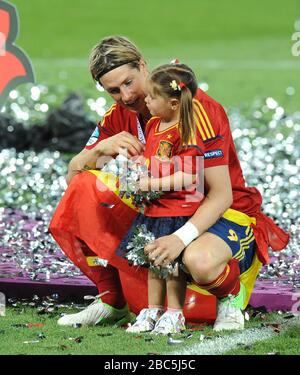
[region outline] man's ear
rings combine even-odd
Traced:
[[[179,100],[175,98],[172,98],[170,101],[171,109],[173,110],[177,110],[179,107]]]
[[[148,75],[148,70],[146,62],[142,59],[141,59],[139,63],[139,70],[143,73],[147,73]]]

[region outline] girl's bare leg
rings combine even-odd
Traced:
[[[186,277],[184,272],[180,269],[178,269],[178,271],[177,275],[171,275],[167,280],[167,293],[168,305],[168,309],[182,310],[184,306],[185,297],[186,291]]]
[[[166,284],[165,280],[159,278],[153,272],[149,270],[148,273],[148,303],[149,307],[156,307],[163,308],[165,304],[166,292]]]

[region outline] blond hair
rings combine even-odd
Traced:
[[[195,126],[193,110],[193,98],[197,92],[198,84],[194,73],[191,68],[184,64],[165,64],[153,70],[150,76],[150,80],[153,84],[153,93],[162,96],[170,98],[177,98],[180,103],[180,113],[179,128],[181,136],[181,145],[187,145],[193,137],[195,133]]]
[[[143,58],[140,52],[134,43],[125,37],[121,36],[110,36],[103,39],[96,45],[93,48],[90,55],[89,64],[90,71],[94,80],[98,82],[103,75],[108,72],[118,67],[123,65],[128,64],[133,68],[139,69],[140,62]]]

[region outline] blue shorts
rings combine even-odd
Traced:
[[[239,225],[233,222],[222,217],[211,227],[206,231],[212,233],[221,238],[228,244],[232,252],[232,256],[239,261],[240,272],[241,274],[250,268],[255,252],[256,244],[254,235],[251,226],[245,226]]]

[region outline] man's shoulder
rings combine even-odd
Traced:
[[[201,103],[204,108],[209,107],[209,108],[222,109],[223,111],[223,107],[220,103],[210,96],[205,92],[199,88],[198,88],[197,92],[194,98],[197,101]]]
[[[105,113],[102,120],[103,120],[107,117],[110,117],[120,112],[120,105],[119,105],[116,103],[114,103],[114,105],[113,103]]]
[[[117,103],[114,103],[106,112],[100,122],[99,121],[100,128],[104,127],[108,127],[113,128],[120,131],[124,128],[128,127],[130,123],[136,122],[136,113],[133,112],[124,107]]]
[[[114,116],[129,117],[135,117],[136,115],[135,113],[117,103],[115,103],[111,105],[109,109],[105,112],[104,117],[110,116]]]
[[[229,126],[226,113],[222,105],[199,88],[193,100],[194,106],[195,121],[201,137],[204,142],[214,139],[223,131]]]

